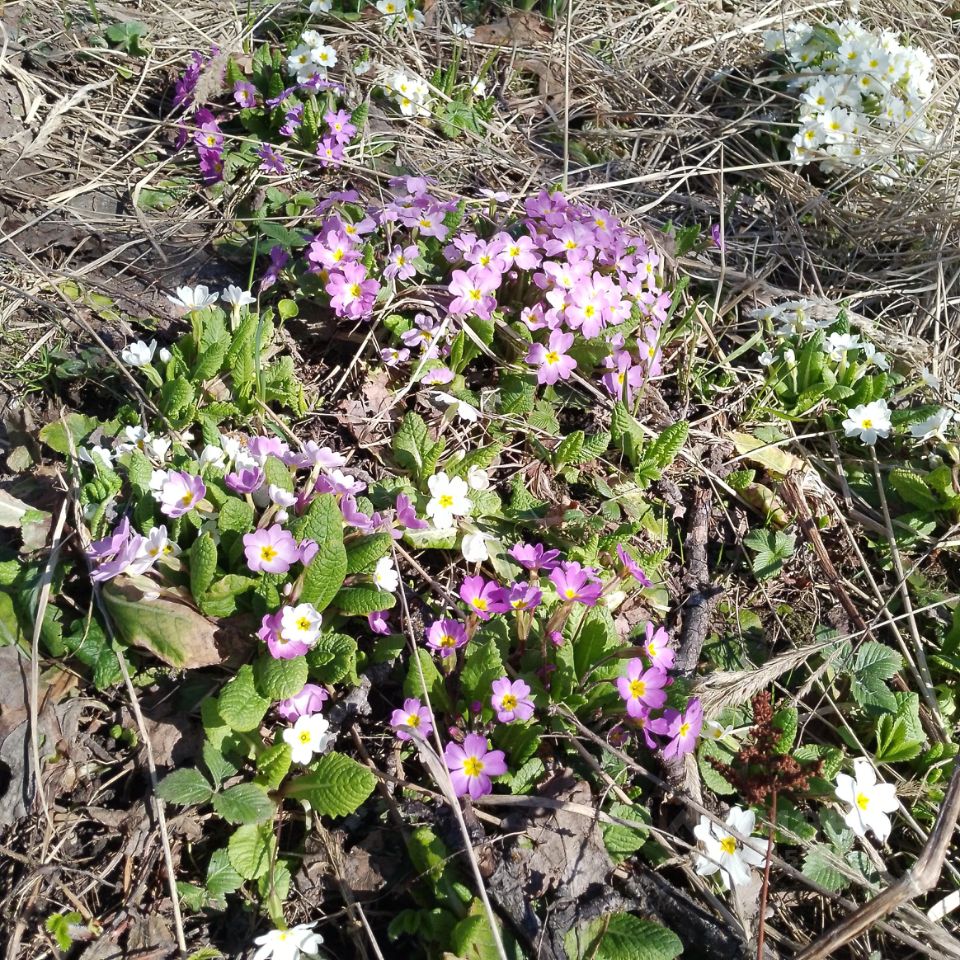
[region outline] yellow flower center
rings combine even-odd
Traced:
[[[429,219],[419,219],[419,226],[423,228],[427,228],[432,225]]]
[[[690,723],[685,723],[680,726],[678,734],[680,738],[684,738],[688,736],[690,729]]]
[[[488,606],[486,599],[479,597],[472,601],[473,606],[479,611],[484,612],[487,610]]]
[[[484,764],[479,758],[471,756],[466,758],[464,762],[463,769],[464,773],[469,777],[479,776],[482,772],[484,768]]]
[[[469,295],[470,299],[476,302],[480,301],[482,298],[482,292],[476,288],[469,291]]]
[[[439,506],[444,509],[448,509],[452,507],[454,503],[453,497],[447,494],[442,494],[438,499]]]
[[[311,742],[311,735],[308,731],[304,731],[299,734],[298,740],[302,744],[307,744]]]
[[[359,284],[355,283],[350,286],[349,290],[352,297],[357,298],[361,297],[361,288]]]
[[[870,429],[873,425],[873,422],[871,418],[864,418],[862,426],[866,429]]]
[[[409,727],[417,728],[420,726],[421,720],[418,714],[412,714],[408,715],[406,723]]]
[[[515,710],[518,704],[517,698],[511,694],[506,694],[502,697],[501,704],[501,709],[508,711]]]
[[[520,255],[520,247],[515,245],[508,248],[508,252],[511,257],[516,257]]]
[[[273,546],[267,545],[261,547],[260,552],[260,556],[263,561],[271,561],[277,556],[278,552]]]
[[[443,634],[440,640],[440,647],[445,648],[454,648],[456,645],[456,638],[447,634]]]
[[[297,628],[302,631],[307,631],[311,628],[311,624],[310,620],[306,617],[301,617],[296,623]]]
[[[545,354],[545,359],[548,364],[552,365],[558,363],[560,358],[559,354],[555,351],[550,351]]]
[[[869,797],[861,792],[856,795],[856,804],[859,809],[865,811],[868,809],[869,803]]]
[[[656,657],[657,653],[656,646],[655,642],[650,642],[646,648],[648,655],[652,658]]]
[[[736,852],[737,846],[737,842],[733,836],[725,836],[720,842],[721,849],[728,855],[732,855]]]
[[[584,316],[589,318],[595,315],[596,309],[593,304],[588,304],[584,309]]]
[[[632,680],[629,685],[629,689],[632,697],[639,698],[645,694],[646,685],[644,681],[640,680]]]
[[[188,492],[181,497],[181,502],[184,506],[188,506],[192,503],[193,497],[192,492]]]
[[[576,590],[570,587],[567,587],[564,592],[566,599],[573,599],[576,595]]]

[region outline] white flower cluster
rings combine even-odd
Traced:
[[[881,177],[894,179],[910,142],[914,151],[933,141],[925,113],[934,89],[933,60],[923,49],[902,44],[893,31],[870,31],[857,20],[847,19],[814,26],[800,21],[784,31],[770,31],[764,36],[767,50],[783,51],[797,76],[790,84],[800,90],[800,129],[793,139],[791,156],[799,165],[819,161],[822,171],[830,173],[853,167],[877,167]],[[883,142],[885,135],[896,130],[896,148]],[[870,151],[868,139],[882,149]]]
[[[431,97],[428,84],[418,77],[409,75],[402,71],[396,71],[383,80],[382,85],[387,94],[395,98],[403,116],[430,116],[430,105]]]
[[[316,30],[305,30],[301,37],[300,44],[293,49],[287,58],[287,69],[290,74],[295,74],[299,83],[306,83],[316,78],[325,79],[328,71],[336,65],[338,57],[336,52]]]
[[[409,26],[415,29],[422,27],[425,19],[422,12],[411,4],[408,6],[405,0],[377,0],[376,7],[389,24],[404,22]]]

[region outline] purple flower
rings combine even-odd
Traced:
[[[332,470],[344,466],[346,462],[346,458],[335,452],[329,446],[320,447],[316,442],[311,440],[305,443],[302,451],[298,452],[287,450],[282,457],[286,465],[302,469],[310,468],[316,465],[325,470]]]
[[[645,671],[643,663],[639,658],[629,660],[626,677],[619,677],[616,682],[618,690],[625,703],[628,716],[636,718],[641,717],[646,710],[662,707],[668,697],[663,689],[667,681],[667,674],[656,667]]]
[[[584,568],[577,562],[566,562],[551,571],[550,578],[556,588],[561,599],[566,602],[579,602],[589,606],[595,606],[602,591],[602,585],[591,570]]]
[[[260,292],[265,291],[275,284],[279,276],[280,272],[289,260],[289,253],[283,249],[280,245],[275,245],[269,250],[270,265],[261,279],[260,284]]]
[[[540,570],[551,570],[558,566],[560,553],[555,549],[545,549],[542,544],[528,544],[520,541],[510,549],[509,554],[515,561],[525,568],[534,573]]]
[[[298,694],[279,702],[276,709],[280,716],[290,723],[295,723],[299,717],[321,712],[323,703],[327,700],[329,696],[326,690],[317,684],[307,683]]]
[[[409,498],[403,494],[398,494],[395,505],[396,516],[399,524],[408,529],[425,529],[429,526],[429,522],[417,517],[415,508]]]
[[[721,252],[725,250],[725,242],[719,222],[712,225],[710,230],[712,242],[721,250]]]
[[[344,148],[331,137],[327,137],[321,139],[317,146],[316,155],[320,162],[320,166],[325,169],[331,166],[337,166],[342,162],[344,154]]]
[[[111,579],[127,571],[134,562],[142,556],[146,540],[140,534],[134,534],[122,544],[112,558],[102,561],[90,574],[92,582],[101,582]]]
[[[304,538],[299,545],[299,559],[303,566],[309,566],[319,551],[319,545],[314,539]]]
[[[604,363],[609,372],[603,375],[601,382],[610,395],[617,399],[624,399],[628,404],[632,401],[633,391],[640,388],[643,384],[645,377],[645,372],[642,366],[633,362],[633,358],[627,350],[620,350],[605,359]]]
[[[672,708],[666,709],[660,718],[650,721],[649,727],[654,732],[671,739],[663,749],[662,756],[666,760],[682,757],[694,750],[703,724],[703,711],[699,699],[695,698],[689,701],[683,714]]]
[[[462,746],[451,742],[445,747],[444,756],[456,797],[467,795],[475,799],[492,792],[491,777],[505,774],[507,770],[504,753],[500,750],[490,750],[486,738],[477,734],[471,734],[465,737]]]
[[[390,724],[395,730],[397,738],[403,741],[408,741],[412,739],[409,730],[414,730],[423,737],[428,737],[433,729],[432,719],[429,709],[421,704],[420,700],[415,698],[409,698],[404,700],[403,708],[394,710],[391,716]]]
[[[388,259],[388,263],[383,272],[385,277],[405,280],[414,276],[417,271],[413,261],[419,257],[419,248],[415,243],[404,247],[397,244],[390,253]]]
[[[472,266],[466,271],[454,269],[448,289],[453,296],[448,309],[450,313],[456,315],[475,315],[483,319],[489,319],[496,306],[496,300],[493,295],[501,284],[502,275],[498,270],[490,267]]]
[[[285,530],[277,523],[268,528],[256,530],[243,536],[244,551],[249,569],[254,572],[279,573],[286,573],[292,564],[300,560],[300,551],[292,534]]]
[[[173,103],[174,107],[179,107],[189,103],[196,87],[204,61],[203,57],[199,51],[193,51],[191,63],[187,67],[182,75],[177,81],[175,85]]]
[[[332,111],[328,111],[323,118],[327,124],[334,140],[339,144],[345,144],[349,142],[356,133],[356,127],[351,121],[350,115],[345,111],[341,109],[335,113]]]
[[[626,571],[642,586],[646,588],[652,587],[652,581],[650,581],[634,559],[625,550],[622,545],[617,545],[617,556]]]
[[[224,166],[222,154],[222,150],[212,150],[198,149],[199,161],[199,169],[205,183],[210,184],[218,182],[222,179]]]
[[[229,473],[224,477],[225,484],[236,493],[243,495],[251,493],[259,489],[266,480],[266,475],[262,469],[255,467],[248,467]]]
[[[286,167],[282,156],[271,144],[264,142],[257,152],[257,156],[261,159],[260,170],[265,173],[276,175],[282,175],[286,173]]]
[[[533,584],[521,581],[515,583],[508,587],[499,587],[495,599],[498,605],[507,610],[521,611],[532,610],[536,608],[542,600],[542,591]]]
[[[482,576],[478,575],[465,578],[459,592],[461,598],[481,620],[489,620],[492,613],[505,612],[506,608],[498,596],[501,588],[494,581],[486,581]]]
[[[521,679],[512,681],[505,676],[492,682],[492,692],[491,705],[496,712],[498,721],[502,723],[509,723],[515,720],[525,721],[530,719],[534,712],[534,704],[530,698],[531,688]]]
[[[284,441],[276,437],[264,436],[257,436],[249,439],[247,446],[247,452],[262,466],[270,455],[282,460],[289,452],[289,447]]]
[[[340,504],[340,508],[343,519],[349,525],[361,530],[369,530],[372,526],[372,518],[358,509],[355,496],[346,494],[341,497]]]
[[[442,366],[431,369],[423,376],[422,381],[425,385],[443,385],[453,381],[455,374],[447,366]]]
[[[331,273],[325,288],[331,299],[331,305],[338,316],[357,319],[370,314],[380,285],[376,279],[368,278],[365,267],[359,264],[346,263],[340,265],[339,272]]]
[[[233,95],[236,102],[241,108],[253,108],[256,104],[256,88],[250,83],[242,80],[235,82]]]
[[[282,610],[272,614],[263,615],[261,626],[258,632],[258,638],[267,644],[269,653],[276,659],[292,659],[307,653],[310,649],[310,645],[299,639],[289,639],[283,636],[282,629]],[[283,571],[267,571],[271,572],[285,572]]]
[[[86,552],[87,558],[100,561],[110,559],[120,551],[130,538],[130,528],[129,519],[125,517],[118,524],[113,533],[102,539],[91,543]]]
[[[389,622],[389,611],[384,610],[382,611],[376,611],[368,613],[368,624],[371,631],[376,634],[385,635],[391,633],[391,626]]]
[[[464,646],[467,642],[467,635],[463,624],[453,619],[441,619],[430,626],[427,632],[427,645],[435,651],[439,651],[441,658],[452,656],[456,650]]]
[[[669,636],[665,630],[661,627],[654,630],[653,623],[647,622],[645,630],[645,637],[644,650],[652,665],[664,671],[671,669],[674,665],[674,651],[670,646]]]
[[[557,330],[552,330],[546,346],[540,343],[532,344],[526,357],[526,362],[538,365],[537,378],[539,384],[555,384],[558,379],[567,380],[577,366],[577,361],[565,353],[573,345],[574,335]]]
[[[167,477],[160,490],[161,512],[172,518],[179,517],[193,509],[206,493],[206,487],[201,478],[182,471],[171,471],[167,472]]]

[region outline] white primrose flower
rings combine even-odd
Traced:
[[[280,634],[283,639],[289,641],[298,641],[310,646],[317,642],[322,624],[322,616],[311,603],[301,603],[294,607],[284,606],[281,613],[281,625]]]
[[[151,474],[149,486],[152,493],[159,494],[167,480],[168,475],[166,470],[154,469]]]
[[[180,547],[168,538],[166,525],[151,528],[141,544],[138,555],[130,565],[128,569],[132,573],[141,574],[152,568],[157,561],[165,557],[175,557],[181,553]]]
[[[425,22],[425,15],[418,9],[414,8],[410,8],[405,11],[403,16],[408,27],[415,30],[421,29]]]
[[[287,508],[294,505],[297,499],[296,494],[292,492],[273,484],[269,484],[267,489],[269,501],[274,504],[282,508]]]
[[[324,941],[321,935],[313,931],[316,921],[305,924],[301,924],[286,930],[276,929],[256,938],[254,942],[258,947],[253,960],[299,960],[300,956],[315,957],[319,956],[319,948]]]
[[[846,824],[858,837],[865,838],[867,831],[871,831],[882,844],[893,829],[888,814],[897,810],[899,806],[894,785],[878,782],[875,770],[870,762],[864,758],[857,758],[854,762],[854,777],[841,773],[837,775],[835,796],[850,807],[843,817]]]
[[[924,367],[921,372],[921,378],[924,384],[933,391],[938,392],[941,390],[941,380],[938,376],[931,372],[928,368]]]
[[[314,14],[331,12],[332,8],[332,0],[311,0],[308,8],[310,13]]]
[[[486,470],[479,466],[475,465],[469,468],[467,474],[467,482],[469,487],[474,490],[480,491],[488,489],[491,485],[489,476]]]
[[[373,65],[371,60],[368,58],[363,58],[355,63],[353,66],[353,71],[354,75],[359,76],[364,75],[370,71]]]
[[[482,532],[476,531],[464,535],[461,544],[461,551],[465,561],[469,563],[481,563],[489,559],[489,553],[486,545],[486,541],[492,538]]]
[[[321,70],[325,71],[334,67],[338,61],[338,56],[336,50],[331,46],[322,41],[311,48],[311,63]]]
[[[909,429],[913,438],[921,442],[933,439],[943,442],[946,440],[945,433],[951,421],[954,417],[954,413],[947,409],[941,408],[921,422],[910,424]]]
[[[459,477],[450,478],[445,472],[440,472],[428,478],[428,486],[431,496],[425,512],[432,520],[436,529],[449,529],[454,527],[454,517],[467,515],[473,505],[468,496],[469,489],[466,481]]]
[[[174,295],[167,295],[167,299],[174,305],[190,312],[212,305],[219,299],[219,294],[210,292],[209,288],[205,285],[199,285],[195,287],[184,286],[176,288]]]
[[[451,25],[451,31],[454,36],[467,39],[472,38],[475,34],[475,30],[473,26],[466,24],[459,20],[454,20]]]
[[[487,95],[487,88],[486,81],[482,79],[478,76],[474,76],[471,80],[470,84],[470,88],[472,95],[482,98]]]
[[[377,563],[373,575],[374,584],[379,588],[392,593],[396,591],[399,585],[399,575],[395,568],[393,561],[390,557],[382,557]]]
[[[476,422],[480,416],[480,412],[477,408],[453,395],[442,391],[434,391],[433,395],[436,400],[444,404],[448,407],[456,406],[455,415],[468,422]]]
[[[405,4],[404,0],[377,0],[375,5],[377,10],[391,23],[397,20],[404,14],[405,8]]]
[[[250,292],[234,285],[228,285],[222,294],[223,301],[230,304],[235,311],[239,311],[240,308],[256,303],[256,298],[252,296]]]
[[[705,846],[705,855],[698,857],[695,871],[701,875],[711,875],[719,871],[723,889],[742,886],[750,881],[751,867],[761,867],[765,862],[766,856],[757,843],[744,844],[722,826],[703,816],[694,831],[695,836]],[[753,811],[733,806],[726,819],[726,825],[744,836],[751,836],[755,826],[755,815]]]
[[[758,359],[759,363],[763,366],[771,366],[775,361],[775,356],[770,350],[765,350],[760,355]]]
[[[298,960],[301,956],[318,957],[323,938],[320,934],[313,932],[314,923],[301,924],[286,930],[273,930],[255,939],[254,943],[259,947],[254,955],[254,960]]]
[[[208,466],[219,468],[224,467],[226,456],[225,452],[221,447],[210,444],[205,445],[198,458],[198,462],[201,470]]]
[[[140,339],[122,350],[120,356],[122,361],[129,366],[136,368],[146,366],[152,362],[157,346],[156,340],[153,340],[148,344]]]
[[[157,355],[158,359],[162,362],[165,363],[169,362],[172,358],[172,354],[170,350],[165,347],[162,347],[158,350]]]
[[[292,762],[305,765],[310,763],[315,753],[322,753],[330,740],[329,723],[320,713],[309,715],[303,715],[298,718],[294,725],[283,730],[282,737],[283,741],[290,745]]]
[[[841,362],[845,357],[846,353],[859,349],[861,346],[859,335],[838,333],[835,332],[830,334],[824,343],[823,348],[833,362]]]
[[[312,48],[305,44],[300,44],[291,51],[287,58],[286,65],[288,74],[298,74],[309,69],[312,65]]]
[[[889,436],[892,430],[891,414],[885,399],[880,399],[863,405],[859,405],[847,411],[847,418],[841,423],[847,437],[856,437],[866,444],[873,446],[878,438],[885,438]]]
[[[731,725],[724,725],[714,720],[706,720],[703,725],[701,736],[702,739],[719,741],[734,734],[734,727]]]
[[[884,372],[890,369],[889,363],[884,353],[878,350],[877,346],[865,340],[860,346],[864,354],[865,359]]]
[[[107,448],[99,445],[95,445],[89,448],[79,448],[78,452],[78,456],[81,461],[96,465],[95,457],[99,458],[104,464],[109,465],[113,459],[113,453]]]

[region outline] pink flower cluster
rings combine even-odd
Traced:
[[[599,380],[611,395],[629,402],[647,378],[661,374],[659,334],[671,304],[671,294],[660,287],[660,258],[643,237],[633,233],[607,210],[571,202],[560,192],[543,192],[525,201],[524,216],[508,228],[471,211],[461,227],[448,226],[455,202],[441,201],[430,192],[430,180],[418,176],[391,180],[395,196],[382,207],[368,207],[362,219],[374,229],[389,221],[407,232],[391,231],[391,246],[385,252],[384,278],[414,284],[420,270],[416,263],[431,252],[424,245],[431,237],[443,244],[443,255],[450,267],[445,299],[447,316],[418,313],[413,326],[401,334],[404,346],[384,350],[384,360],[393,367],[410,359],[412,350],[419,347],[423,359],[444,359],[465,318],[490,319],[496,310],[522,320],[534,335],[543,330],[543,338],[531,344],[526,357],[542,385],[568,380],[578,365],[573,353],[579,340],[604,341],[608,349]],[[360,257],[339,235],[329,238],[326,222],[307,255],[314,268],[337,269],[330,260]],[[354,317],[366,314],[345,314],[339,301],[332,304],[338,315]],[[445,333],[443,344],[436,335],[442,320]],[[361,282],[357,271],[350,284]]]
[[[640,733],[649,749],[661,749],[664,759],[675,759],[693,751],[702,728],[703,718],[702,706],[698,698],[690,699],[682,712],[669,707],[656,717],[653,712],[663,709],[667,701],[666,689],[672,682],[667,671],[674,666],[674,653],[665,630],[648,622],[645,629],[644,658],[632,658],[627,665],[626,675],[617,679],[616,684],[629,718],[628,725]],[[665,738],[665,742],[658,741],[654,735]]]

